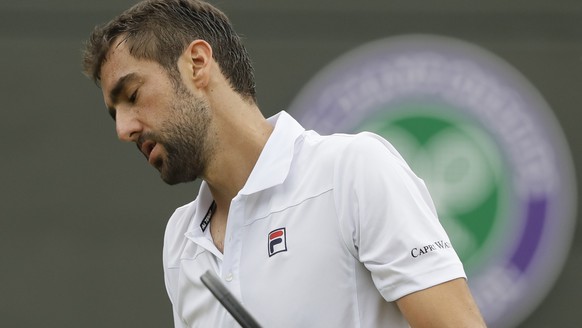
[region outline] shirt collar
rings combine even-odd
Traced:
[[[247,181],[239,194],[244,195],[248,195],[264,190],[282,183],[287,177],[293,157],[295,144],[297,140],[305,130],[300,124],[285,111],[282,111],[268,119],[269,124],[274,125],[274,129],[259,157]]]
[[[264,190],[282,183],[287,178],[293,157],[295,144],[297,140],[305,130],[302,126],[285,111],[282,111],[268,119],[269,123],[275,127],[260,155],[258,160],[244,186],[239,193],[241,195],[249,195]],[[197,198],[195,214],[186,236],[214,253],[221,259],[223,255],[214,248],[208,228],[204,232],[200,227],[201,222],[212,203],[213,199],[206,181],[202,181]]]

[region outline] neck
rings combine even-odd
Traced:
[[[220,111],[215,115],[216,127],[216,147],[210,162],[204,175],[204,179],[207,183],[219,210],[223,211],[228,209],[232,200],[245,185],[271,133],[273,128],[264,118],[257,107],[253,105],[246,108]]]

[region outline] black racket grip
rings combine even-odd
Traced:
[[[258,323],[252,316],[222,283],[210,270],[207,270],[200,278],[202,282],[211,292],[215,297],[243,328],[258,328],[262,327]]]

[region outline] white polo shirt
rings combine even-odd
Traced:
[[[213,270],[263,327],[409,327],[393,301],[406,295],[465,275],[462,265],[438,219],[431,199],[422,181],[416,177],[394,148],[378,135],[370,134],[320,136],[312,131],[305,131],[288,113],[282,112],[269,119],[275,127],[246,184],[232,201],[229,212],[223,256],[215,247],[208,228],[202,229],[201,224],[212,203],[212,197],[206,184],[202,183],[198,197],[191,203],[177,209],[170,219],[166,230],[163,254],[166,287],[173,307],[176,327],[238,327],[236,322],[200,281],[200,276],[207,270]]]

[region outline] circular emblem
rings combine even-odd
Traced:
[[[441,220],[466,269],[471,290],[488,324],[495,327],[511,327],[523,320],[545,297],[561,270],[569,249],[573,233],[576,191],[572,160],[561,129],[543,98],[527,80],[507,63],[485,50],[460,40],[430,35],[413,35],[384,39],[364,45],[344,55],[326,67],[311,80],[295,99],[289,110],[305,127],[322,133],[371,131],[383,136],[397,148],[413,169],[425,182],[433,198]]]

